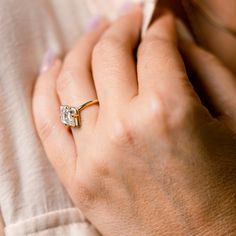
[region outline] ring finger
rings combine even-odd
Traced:
[[[81,38],[71,51],[67,55],[65,59],[63,67],[57,81],[57,90],[60,100],[63,105],[67,105],[77,107],[89,101],[97,99],[96,91],[94,86],[92,73],[91,72],[91,58],[93,49],[102,34],[108,26],[107,21],[102,19],[95,19],[90,26],[90,31],[83,36]],[[82,129],[86,126],[92,127],[95,123],[97,117],[98,111],[98,106],[91,106],[81,112],[81,121],[83,124],[81,129],[72,130],[74,136],[76,140],[80,134]]]

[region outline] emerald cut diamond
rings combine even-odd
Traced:
[[[60,116],[61,122],[67,126],[76,127],[80,125],[79,123],[79,119],[78,112],[76,108],[67,106],[65,105],[66,106],[61,106],[60,109]]]

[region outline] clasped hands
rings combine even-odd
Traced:
[[[81,209],[87,218],[98,230],[103,235],[114,236],[127,235],[229,235],[236,231],[236,141],[235,137],[236,127],[236,78],[216,57],[194,43],[177,34],[175,17],[168,10],[162,10],[140,43],[140,32],[142,20],[142,8],[137,6],[111,24],[101,19],[96,28],[82,36],[75,46],[66,56],[64,60],[56,59],[51,67],[37,78],[33,99],[33,109],[36,127],[47,156],[76,206]],[[101,104],[89,107],[82,112],[82,128],[69,130],[59,122],[59,105],[64,104],[76,106],[97,98]],[[201,87],[201,93],[196,90],[192,79]],[[191,71],[192,78],[186,71],[186,65]]]

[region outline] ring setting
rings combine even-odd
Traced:
[[[66,105],[61,105],[60,108],[60,119],[62,123],[66,126],[73,127],[81,127],[81,111],[89,107],[90,106],[100,103],[99,102],[98,100],[93,100],[88,102],[87,102],[82,105],[78,107],[74,107]]]

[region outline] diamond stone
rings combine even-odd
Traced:
[[[79,126],[79,121],[77,116],[76,118],[77,112],[76,108],[71,107],[67,106],[61,106],[60,109],[60,118],[62,123],[68,126],[76,127]]]

